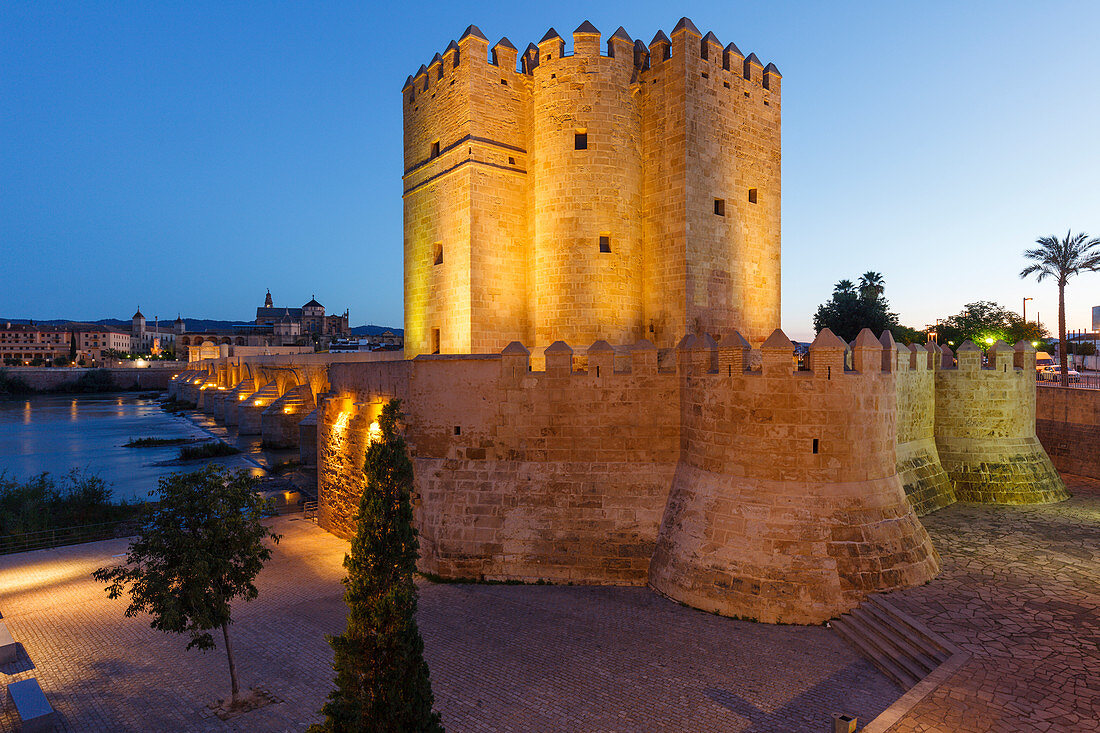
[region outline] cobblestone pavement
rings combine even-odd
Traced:
[[[1100,731],[1100,481],[1064,474],[1073,498],[1058,504],[1024,507],[995,507],[958,503],[922,519],[943,559],[943,573],[927,585],[890,594],[887,598],[973,656],[969,662],[889,729],[891,733],[1019,731]]]
[[[419,617],[438,706],[449,731],[825,731],[832,710],[855,713],[865,722],[889,705],[901,692],[823,627],[768,626],[721,618],[679,606],[642,589],[554,586],[422,585]],[[111,601],[89,575],[94,568],[117,561],[127,544],[121,540],[0,557],[0,612],[13,635],[26,649],[16,664],[0,668],[0,685],[35,675],[69,731],[300,731],[313,720],[331,684],[331,652],[323,634],[342,631],[346,611],[342,598],[344,542],[301,520],[279,519],[276,529],[285,536],[258,581],[260,598],[236,608],[231,634],[242,687],[259,686],[281,701],[223,722],[212,715],[207,704],[229,693],[224,651],[185,652],[185,638],[150,630],[147,619],[123,617],[124,601]],[[14,730],[15,715],[9,702],[0,713],[0,730]]]

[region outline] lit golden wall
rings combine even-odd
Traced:
[[[516,51],[498,43],[489,62],[488,42],[472,30],[404,88],[406,353],[410,358],[432,350],[431,329],[438,329],[443,353],[487,353],[517,339],[539,350],[554,341],[629,343],[642,336],[670,348],[686,333],[700,329],[715,334],[737,328],[757,346],[780,321],[780,77],[750,63],[746,80],[742,56],[711,43],[704,60],[702,38],[689,22],[673,31],[669,59],[657,43],[648,68],[638,64],[631,42],[612,38],[614,55],[608,55],[599,33],[574,33],[574,53],[564,56],[562,39],[552,36],[537,47],[538,64],[528,73],[516,73]],[[575,150],[574,134],[587,131],[588,150]],[[611,252],[599,252],[599,236],[610,236]],[[725,200],[725,216],[714,215],[715,198]],[[443,264],[434,264],[435,247],[443,245]],[[747,199],[751,187],[758,191],[756,204]],[[430,152],[435,141],[441,148],[435,159]]]
[[[613,59],[601,55],[598,35],[574,34],[574,55],[561,57],[559,39],[544,41],[539,48],[540,61],[532,76],[531,186],[533,190],[534,254],[531,278],[534,289],[534,348],[536,352],[558,339],[583,344],[602,338],[614,344],[630,343],[642,336],[642,251],[640,115],[632,95],[633,55],[625,50]],[[575,150],[575,136],[579,130],[586,130],[587,149]],[[601,234],[610,237],[610,252],[600,252],[599,240]]]

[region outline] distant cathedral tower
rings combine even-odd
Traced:
[[[132,318],[132,323],[131,334],[135,336],[140,336],[144,334],[146,330],[146,320],[141,312],[139,308]]]
[[[269,289],[267,289],[264,305],[265,308],[273,308],[273,302],[271,294]]]
[[[404,268],[406,357],[424,353],[493,353],[517,339],[537,353],[558,338],[582,348],[598,339],[624,345],[646,337],[662,348],[673,347],[687,332],[719,335],[735,328],[757,346],[780,324],[780,74],[776,67],[700,31],[685,17],[668,36],[659,31],[648,46],[619,27],[602,48],[600,32],[587,21],[574,31],[572,54],[554,29],[524,51],[517,71],[518,50],[505,38],[492,46],[475,25],[407,80],[403,89],[404,137]]]

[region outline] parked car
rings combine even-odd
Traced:
[[[1053,366],[1045,366],[1039,371],[1043,381],[1061,382],[1061,372],[1059,364]],[[1070,367],[1068,373],[1069,383],[1076,383],[1080,381],[1080,373]]]

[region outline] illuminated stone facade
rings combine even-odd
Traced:
[[[672,348],[684,334],[736,328],[758,346],[780,322],[780,73],[730,44],[723,48],[713,34],[703,35],[685,18],[668,37],[659,32],[648,47],[619,29],[603,45],[599,32],[587,22],[574,32],[572,54],[554,30],[524,52],[517,72],[517,50],[504,38],[492,48],[475,26],[407,80],[404,90],[405,339],[407,353],[496,353],[513,340],[532,345],[538,357],[550,342],[591,343],[599,338],[620,346],[646,337],[662,349]]]
[[[804,369],[796,368],[794,346],[779,328],[779,74],[684,21],[645,47],[617,30],[602,55],[599,34],[587,23],[576,30],[572,56],[554,32],[524,53],[521,72],[511,43],[499,42],[489,63],[486,39],[473,27],[405,84],[405,271],[407,360],[339,363],[341,354],[212,360],[180,375],[171,392],[273,443],[316,442],[301,455],[318,463],[319,524],[342,536],[352,536],[364,483],[363,462],[384,403],[400,398],[414,471],[414,503],[423,569],[445,577],[647,585],[681,602],[718,613],[772,622],[819,623],[856,606],[868,594],[924,583],[939,571],[939,559],[918,517],[960,499],[1015,503],[1055,501],[1066,491],[1035,437],[1035,349],[996,344],[984,368],[969,344],[958,359],[935,346],[903,348],[865,329],[850,346],[825,329],[811,345]]]

